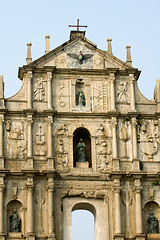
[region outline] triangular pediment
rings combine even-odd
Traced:
[[[70,40],[61,45],[55,49],[44,55],[43,56],[27,65],[28,66],[34,67],[35,66],[39,68],[50,66],[49,67],[63,68],[67,68],[72,69],[72,68],[83,69],[100,69],[113,68],[117,68],[120,70],[124,70],[132,67],[127,64],[106,51],[97,48],[97,46],[86,38],[81,36],[78,36],[78,37]]]

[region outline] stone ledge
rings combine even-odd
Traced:
[[[150,233],[148,234],[147,235],[147,240],[160,240],[160,233]]]

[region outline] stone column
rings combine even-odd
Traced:
[[[54,226],[53,211],[53,200],[54,184],[54,179],[52,177],[48,177],[48,227],[49,237],[47,238],[51,239],[55,239]]]
[[[27,226],[26,224],[27,228],[27,232],[28,236],[31,235],[33,235],[34,229],[34,224],[33,215],[34,211],[33,206],[33,187],[34,187],[33,183],[33,179],[32,177],[28,177],[27,190]]]
[[[4,168],[4,159],[3,144],[3,137],[4,139],[3,134],[3,129],[4,115],[0,115],[0,168]]]
[[[111,89],[111,111],[115,111],[116,110],[115,107],[115,87],[114,89],[115,81],[115,74],[114,73],[110,73],[110,77]]]
[[[135,217],[136,229],[136,233],[137,235],[142,234],[143,234],[142,219],[142,210],[141,197],[141,193],[142,187],[140,185],[140,179],[135,179],[134,183],[135,185]]]
[[[120,192],[121,188],[117,186],[114,186],[115,202],[115,234],[118,235],[116,234],[121,234],[122,230],[121,229],[121,213],[120,198]]]
[[[136,111],[135,104],[135,96],[134,87],[134,83],[135,79],[134,74],[129,74],[130,84],[130,104],[131,112],[132,112]]]
[[[51,86],[52,72],[47,72],[47,78],[48,92],[48,108],[51,109],[52,107],[52,91]]]
[[[133,170],[139,170],[139,163],[138,156],[137,141],[137,130],[136,125],[137,127],[137,122],[136,117],[132,117],[131,121],[132,129],[132,144],[133,160]]]
[[[4,197],[3,196],[4,186],[5,188],[4,184],[0,184],[0,239],[3,239],[1,238],[3,234],[4,236],[4,221],[3,217],[4,213],[3,214],[4,209],[3,204],[3,199]]]
[[[28,89],[28,109],[31,109],[32,107],[32,90],[31,85],[32,87],[31,81],[33,76],[31,71],[28,71],[27,74]]]
[[[28,120],[27,118],[28,122],[28,157],[32,157],[33,153],[32,152],[32,124],[33,120],[32,119],[32,115],[28,115]]]
[[[116,129],[117,121],[116,117],[112,117],[112,121],[111,119],[112,123],[112,150],[113,166],[113,170],[119,170],[119,160],[117,154],[117,136]]]
[[[48,158],[47,156],[48,160],[48,168],[50,169],[54,169],[53,156],[52,137],[52,128],[53,120],[52,116],[48,116],[47,122],[48,128]]]

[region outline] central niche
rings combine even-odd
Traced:
[[[88,130],[85,128],[81,127],[77,129],[76,129],[73,134],[73,158],[74,156],[73,166],[76,167],[77,165],[77,163],[81,162],[88,163],[88,165],[91,169],[92,165],[91,156],[91,143],[90,134]]]

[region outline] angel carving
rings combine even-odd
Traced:
[[[77,59],[79,62],[79,64],[83,64],[83,60],[86,60],[92,57],[94,55],[92,54],[82,54],[82,51],[80,51],[78,55],[73,53],[67,53],[69,54],[66,54],[72,58]]]

